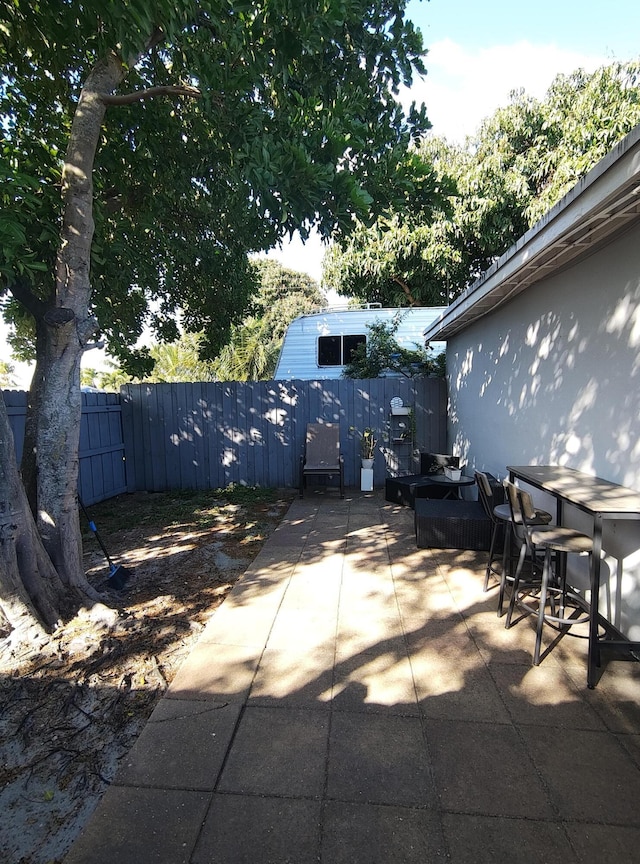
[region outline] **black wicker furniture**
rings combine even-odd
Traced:
[[[451,494],[451,488],[447,485],[439,485],[431,482],[431,477],[444,475],[445,468],[461,468],[459,457],[445,454],[435,454],[422,452],[420,456],[420,473],[389,478],[385,482],[385,500],[391,503],[414,507],[414,500],[421,497],[441,499]]]
[[[493,524],[478,501],[420,499],[416,498],[414,508],[414,519],[417,547],[422,548],[447,548],[489,551]]]
[[[413,508],[416,497],[428,497],[426,494],[428,486],[432,485],[429,477],[422,474],[414,474],[393,478],[386,478],[385,483],[385,500],[391,503],[406,506]],[[421,490],[425,495],[421,495]]]

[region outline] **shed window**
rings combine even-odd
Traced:
[[[318,338],[318,366],[335,366],[344,365],[350,361],[353,352],[359,344],[366,343],[366,336],[363,334],[359,335],[331,336],[323,336]]]

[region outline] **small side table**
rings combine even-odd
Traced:
[[[441,500],[450,499],[459,499],[459,490],[461,487],[470,486],[475,484],[475,478],[467,475],[461,475],[459,479],[455,480],[450,479],[444,474],[429,475],[429,480],[430,484],[445,488],[445,493]],[[416,489],[416,497],[421,497],[419,491]]]

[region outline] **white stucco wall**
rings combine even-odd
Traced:
[[[448,433],[451,451],[464,456],[470,468],[485,469],[503,479],[507,465],[544,464],[565,465],[640,490],[640,227],[635,228],[586,260],[534,286],[448,341],[447,356],[450,401]],[[613,585],[615,622],[634,639],[640,639],[640,522],[605,523],[604,545],[615,579]],[[586,517],[576,510],[570,517],[578,528]],[[541,505],[553,505],[538,493],[534,496]]]

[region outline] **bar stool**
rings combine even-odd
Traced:
[[[571,528],[559,526],[552,527],[547,526],[545,530],[533,528],[531,532],[531,541],[537,547],[543,548],[545,552],[539,603],[533,664],[539,666],[543,626],[547,623],[564,633],[576,624],[588,622],[589,612],[585,601],[567,585],[566,570],[566,554],[586,555],[590,558],[593,552],[593,539],[580,531]],[[552,564],[553,556],[556,564],[555,573]],[[548,598],[551,611],[546,611]]]
[[[589,621],[589,608],[584,599],[567,584],[566,561],[568,553],[591,557],[593,550],[593,541],[591,537],[575,529],[562,526],[540,525],[531,522],[532,504],[529,494],[515,487],[525,543],[534,561],[538,564],[537,553],[544,549],[544,556],[537,608],[524,599],[531,587],[530,581],[521,591],[521,565],[516,571],[508,613],[506,627],[510,627],[514,606],[518,605],[528,613],[537,615],[536,637],[532,664],[539,666],[543,627],[546,622],[562,633],[568,632],[571,626]]]
[[[503,557],[503,571],[501,580],[498,607],[498,618],[503,614],[504,597],[507,582],[512,582],[512,593],[505,625],[507,629],[511,626],[511,620],[516,595],[519,589],[521,575],[527,555],[530,559],[532,568],[532,579],[527,583],[530,587],[539,585],[541,578],[536,577],[536,570],[542,571],[542,563],[537,560],[535,547],[526,527],[536,525],[545,531],[553,516],[548,512],[539,508],[535,508],[530,495],[522,491],[514,484],[506,480],[503,483],[507,497],[512,534],[520,548],[515,573],[511,576],[510,569],[510,563],[509,544],[505,543],[505,553]]]
[[[483,591],[487,592],[491,574],[495,575],[500,581],[505,568],[508,545],[508,532],[510,531],[511,511],[508,503],[502,503],[496,504],[494,490],[487,474],[477,471],[474,474],[478,488],[480,501],[486,513],[492,521],[492,530],[489,553],[489,558],[486,569]],[[503,546],[501,554],[502,562],[502,569],[498,569],[493,562],[499,557],[496,553],[497,541],[501,530],[503,530]]]

